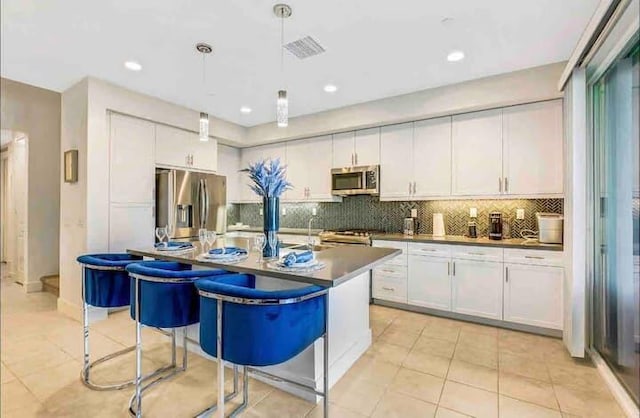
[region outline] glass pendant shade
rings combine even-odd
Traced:
[[[209,123],[208,114],[203,112],[200,113],[199,134],[199,140],[205,142],[209,140]]]
[[[277,127],[288,127],[288,103],[287,94],[286,90],[278,90],[277,109]]]

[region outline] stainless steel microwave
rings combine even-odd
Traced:
[[[362,166],[339,168],[331,170],[332,184],[332,194],[337,196],[360,195],[378,195],[380,188],[379,178],[380,168],[377,164],[373,166]]]

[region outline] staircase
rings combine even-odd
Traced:
[[[49,276],[45,276],[40,279],[42,283],[43,287],[42,291],[54,294],[55,296],[59,296],[59,275],[51,275]]]

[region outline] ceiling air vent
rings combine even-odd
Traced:
[[[284,45],[284,48],[294,55],[300,59],[304,59],[313,56],[323,53],[325,50],[319,43],[310,36],[305,37],[297,40]]]

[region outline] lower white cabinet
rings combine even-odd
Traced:
[[[451,309],[451,278],[450,273],[451,263],[448,258],[417,255],[409,255],[408,276],[408,292],[407,296],[409,304],[431,308],[450,311]]]
[[[407,303],[407,270],[405,266],[389,265],[385,264],[373,270],[372,296],[377,299],[387,300],[402,303]]]
[[[562,267],[533,265],[505,264],[504,309],[504,320],[512,322],[553,329],[562,329],[563,299],[562,295],[564,271]]]
[[[452,263],[452,312],[499,320],[502,319],[503,285],[502,287],[503,267],[502,263],[457,259],[453,258]]]

